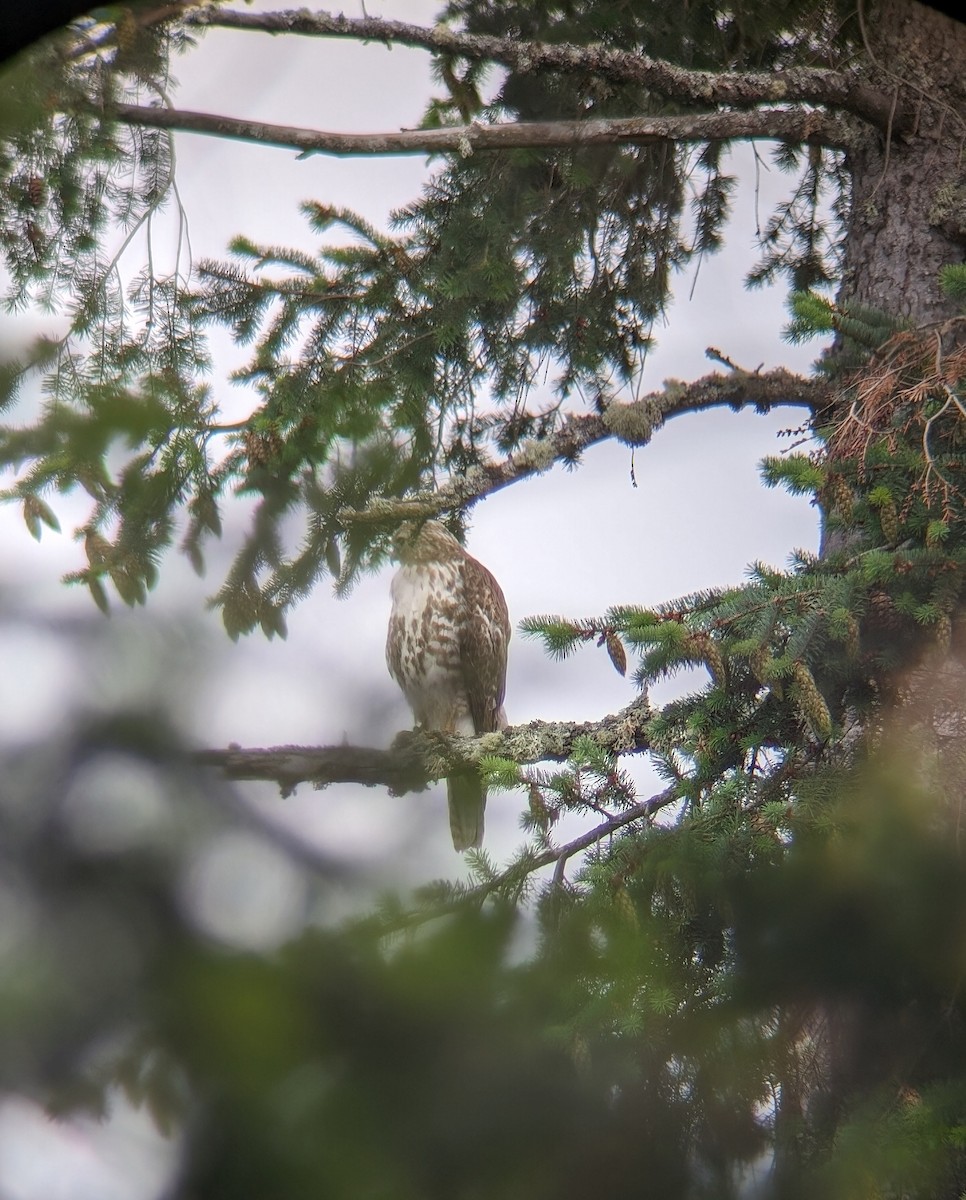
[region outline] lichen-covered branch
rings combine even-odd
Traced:
[[[520,764],[567,760],[576,739],[589,737],[616,755],[638,753],[649,749],[646,727],[651,714],[646,702],[640,698],[626,708],[599,721],[579,723],[537,721],[473,738],[418,732],[400,735],[389,750],[347,745],[320,747],[283,746],[263,749],[235,747],[198,751],[196,761],[220,768],[227,777],[238,780],[265,780],[277,782],[285,795],[291,792],[298,783],[307,782],[320,787],[339,782],[385,787],[395,795],[420,790],[458,768],[490,755],[508,758]]]
[[[504,149],[693,142],[735,139],[766,140],[784,139],[837,148],[849,148],[855,135],[846,121],[816,110],[791,108],[749,112],[729,111],[659,117],[640,117],[490,124],[473,122],[468,125],[367,134],[328,132],[166,107],[116,104],[110,114],[128,124],[197,133],[300,150],[302,154],[325,153],[334,156],[457,153],[467,156],[475,152]]]
[[[394,794],[422,790],[432,778],[428,766],[429,754],[423,755],[417,738],[389,750],[345,745],[320,747],[284,746],[265,748],[245,748],[237,746],[199,751],[195,757],[200,764],[219,767],[228,778],[239,780],[263,780],[277,782],[284,796],[290,794],[299,783],[309,782],[320,788],[335,783],[351,783],[388,788]]]
[[[873,89],[850,73],[820,68],[796,67],[765,73],[690,70],[631,50],[619,50],[598,45],[552,44],[460,31],[439,25],[429,28],[404,22],[370,17],[354,18],[306,9],[256,13],[208,6],[186,16],[186,24],[276,33],[286,33],[402,45],[473,60],[500,63],[518,73],[546,71],[594,76],[611,82],[637,84],[658,95],[681,101],[744,108],[760,104],[796,103],[825,104],[859,116],[884,129],[897,127],[893,98]]]
[[[797,406],[816,412],[830,402],[827,382],[797,375],[781,367],[768,372],[735,371],[711,374],[689,383],[669,379],[662,389],[631,402],[613,401],[604,406],[602,412],[570,416],[554,434],[525,443],[515,452],[500,462],[474,467],[438,490],[398,500],[375,500],[364,509],[343,508],[338,515],[345,524],[427,518],[452,509],[463,509],[512,484],[545,472],[560,462],[574,463],[587,448],[612,438],[631,446],[645,446],[665,421],[675,416],[725,406],[737,411],[750,407],[763,414],[780,405]]]

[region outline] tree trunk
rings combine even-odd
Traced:
[[[947,321],[959,313],[959,306],[941,293],[938,277],[942,266],[966,260],[966,177],[963,170],[966,135],[966,25],[912,0],[884,0],[869,11],[859,2],[864,16],[865,54],[858,67],[864,80],[895,96],[895,130],[891,140],[869,131],[848,154],[852,191],[839,302],[882,310],[903,323],[920,326]],[[827,1150],[842,1115],[858,1097],[871,1095],[888,1080],[899,1092],[911,1069],[904,1057],[910,1044],[928,1045],[929,1017],[910,1006],[901,1011],[876,1011],[875,998],[830,998],[816,1006],[799,1047],[799,1056],[812,1055],[815,1072],[804,1082],[793,1078],[790,1090],[792,1125],[799,1112],[808,1112],[809,1147],[791,1138],[776,1143],[776,1195],[797,1197],[803,1164]],[[937,676],[934,669],[922,673],[922,690],[911,676],[906,682],[905,722],[911,722],[925,695],[934,697]],[[834,534],[823,542],[823,553],[841,547],[842,539]],[[851,396],[845,396],[841,407],[847,413]],[[959,1195],[959,1180],[950,1195]]]
[[[896,96],[896,133],[888,144],[877,134],[869,134],[849,156],[853,189],[840,300],[877,308],[917,325],[947,319],[957,310],[939,291],[938,274],[942,265],[964,261],[966,244],[966,182],[963,175],[964,101],[966,90],[966,25],[912,0],[884,0],[865,18],[866,54],[863,73],[875,85]]]

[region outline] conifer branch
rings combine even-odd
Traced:
[[[599,413],[571,415],[554,434],[527,442],[502,462],[473,467],[438,490],[399,499],[378,499],[363,509],[342,508],[338,516],[344,524],[427,518],[451,509],[467,507],[508,486],[547,471],[560,462],[574,463],[587,448],[612,438],[632,446],[645,446],[666,420],[674,416],[726,406],[737,412],[751,405],[761,415],[780,405],[799,406],[816,413],[829,403],[829,386],[826,380],[804,377],[781,368],[761,373],[737,369],[728,374],[713,373],[690,383],[668,380],[662,389],[632,402],[610,401]]]
[[[305,155],[323,153],[335,156],[458,153],[466,157],[477,151],[526,148],[533,149],[574,146],[698,142],[734,139],[757,140],[780,139],[846,149],[856,140],[848,122],[817,110],[802,108],[711,112],[663,117],[639,117],[488,124],[476,123],[432,129],[404,129],[397,132],[366,134],[328,132],[166,107],[116,104],[109,111],[118,120],[133,125],[185,131],[299,150]]]
[[[825,68],[791,67],[766,73],[690,70],[634,51],[564,43],[551,44],[455,30],[440,24],[430,28],[399,21],[368,17],[358,18],[305,10],[254,13],[209,6],[186,15],[185,24],[344,39],[420,48],[469,60],[499,63],[520,74],[548,71],[595,76],[614,83],[632,83],[668,99],[743,109],[761,104],[796,103],[824,104],[857,115],[883,130],[896,129],[893,97],[860,82],[853,74]]]
[[[450,913],[481,905],[488,897],[521,887],[530,875],[552,864],[556,864],[551,886],[555,888],[563,886],[563,873],[567,862],[576,855],[609,837],[618,830],[636,821],[650,820],[660,811],[680,799],[677,786],[672,786],[608,818],[573,840],[561,846],[551,846],[538,853],[527,852],[503,871],[473,886],[456,891],[452,898],[442,903],[436,901],[428,908],[405,912],[388,917],[368,917],[356,928],[375,930],[382,936],[414,928]]]
[[[561,847],[550,847],[528,862],[530,872],[556,862],[562,876],[562,867],[571,858],[623,827],[637,820],[648,819],[664,808],[682,798],[677,784],[673,784],[663,791],[612,816]],[[499,883],[505,882],[499,876]]]
[[[220,768],[228,778],[239,780],[265,780],[277,782],[286,796],[300,783],[309,782],[319,788],[335,783],[354,783],[388,788],[393,795],[422,790],[427,784],[485,756],[497,755],[521,764],[567,760],[576,738],[591,738],[612,754],[640,753],[650,748],[646,730],[652,711],[641,697],[625,708],[596,722],[573,723],[538,721],[473,738],[418,732],[401,734],[389,750],[347,745],[320,747],[282,746],[262,749],[235,747],[199,751],[195,757],[199,763]]]

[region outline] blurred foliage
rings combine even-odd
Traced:
[[[19,472],[1,498],[19,504],[34,536],[56,519],[58,493],[86,492],[92,504],[78,533],[87,563],[69,577],[106,610],[112,590],[130,606],[145,603],[165,551],[177,542],[200,573],[208,540],[221,534],[223,509],[236,493],[256,501],[250,532],[215,599],[231,637],[254,630],[284,635],[286,610],[328,576],[340,591],[387,554],[389,528],[345,519],[344,511],[444,483],[559,427],[573,404],[597,404],[636,384],[675,270],[719,247],[734,181],[721,166],[725,145],[608,147],[455,155],[437,163],[420,196],[394,215],[388,233],[318,199],[302,204],[317,249],[256,245],[240,231],[231,239],[229,260],[193,264],[176,185],[171,134],[111,120],[113,103],[174,104],[173,59],[193,45],[200,32],[167,8],[105,7],[24,55],[0,79],[0,183],[6,199],[0,224],[9,305],[40,305],[56,316],[56,330],[0,366],[0,405],[44,392],[40,408],[0,429],[0,466]],[[470,30],[631,49],[704,70],[847,63],[854,31],[835,3],[739,7],[690,6],[674,14],[655,0],[628,4],[453,4],[447,14]],[[426,111],[427,126],[463,120],[569,119],[686,112],[636,85],[571,74],[508,71],[490,103],[480,99],[484,66],[440,55],[433,61],[441,89]],[[763,233],[758,281],[783,273],[797,289],[823,284],[837,273],[846,182],[841,154],[781,146],[775,161],[798,181]],[[251,401],[243,420],[224,421],[210,385],[206,326],[223,325],[251,357],[234,375]],[[151,238],[164,210],[177,227],[173,260],[166,260]],[[536,384],[550,384],[550,400],[533,409],[530,393]]]
[[[40,755],[30,749],[8,761],[2,806],[4,935],[0,940],[0,1083],[41,1097],[54,1113],[106,1112],[117,1094],[148,1108],[163,1132],[181,1135],[175,1196],[371,1196],[460,1198],[656,1194],[667,1196],[957,1196],[966,1182],[966,1062],[962,982],[966,959],[966,882],[959,839],[961,780],[929,757],[913,730],[893,728],[889,751],[850,769],[827,767],[796,785],[796,805],[711,806],[688,822],[638,827],[612,846],[598,844],[577,883],[543,881],[528,912],[494,900],[400,928],[372,916],[336,926],[324,922],[326,896],[337,881],[323,869],[305,878],[324,920],[261,952],[211,935],[184,881],[198,845],[230,829],[212,777],[196,772],[156,711],[87,721]],[[69,802],[91,767],[121,759],[155,781],[165,803],[142,838],[91,837],[89,812]],[[221,902],[228,923],[235,902],[227,892]]]

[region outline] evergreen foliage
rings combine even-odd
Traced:
[[[792,344],[800,343],[822,334],[834,333],[837,339],[833,349],[815,364],[818,370],[833,376],[855,370],[865,362],[870,352],[881,346],[899,327],[895,319],[883,312],[854,303],[836,304],[812,290],[794,291],[788,300],[792,318],[785,330],[785,337]]]
[[[215,598],[229,633],[283,633],[285,610],[326,577],[343,593],[362,569],[384,561],[388,541],[377,523],[356,529],[343,511],[440,484],[559,427],[571,397],[603,405],[638,376],[675,269],[719,246],[733,180],[721,167],[724,144],[521,150],[454,157],[440,164],[421,197],[395,215],[388,234],[318,200],[302,208],[321,244],[316,254],[233,237],[228,262],[203,262],[190,279],[184,242],[168,272],[152,260],[125,286],[118,263],[150,231],[153,214],[177,200],[170,134],[107,120],[112,103],[144,94],[168,102],[171,58],[194,44],[190,25],[139,21],[132,9],[119,18],[88,22],[30,52],[7,78],[8,96],[24,96],[0,156],[0,178],[13,201],[4,215],[3,245],[10,274],[8,304],[40,302],[67,314],[66,333],[41,339],[21,361],[2,364],[0,398],[9,406],[25,385],[49,398],[38,419],[0,431],[0,465],[25,471],[6,499],[56,511],[56,493],[84,488],[93,502],[79,535],[88,563],[70,576],[106,608],[109,582],[125,603],[143,603],[166,549],[176,541],[201,572],[207,539],[220,536],[222,508],[234,492],[258,499],[249,537]],[[723,24],[708,10],[684,22],[647,3],[606,16],[598,4],[541,8],[466,4],[449,11],[471,30],[635,48],[699,69],[789,65],[808,43],[810,61],[840,62],[848,39],[804,5],[773,25],[740,11]],[[482,67],[441,56],[436,65],[446,92],[427,113],[428,126],[460,119],[464,108],[478,121],[619,116],[643,110],[672,111],[638,86],[565,75],[509,72],[490,103],[478,100]],[[763,238],[762,279],[784,271],[799,288],[825,282],[834,274],[839,233],[823,226],[822,190],[843,187],[840,159],[785,147],[779,165],[800,175],[792,200]],[[204,329],[223,324],[252,355],[234,379],[252,394],[251,415],[239,424],[222,423],[208,387],[199,380],[210,366]],[[535,412],[527,404],[534,382],[552,379],[558,400]],[[304,532],[296,548],[286,532],[297,518]],[[125,230],[111,251],[110,229]]]
[[[471,851],[465,881],[436,880],[336,929],[324,923],[263,955],[220,944],[185,900],[185,876],[197,842],[223,836],[221,792],[188,764],[178,738],[153,712],[87,722],[56,755],[36,748],[10,773],[9,838],[0,848],[13,895],[40,936],[1,945],[0,1081],[43,1093],[57,1111],[106,1111],[118,1089],[166,1130],[186,1130],[177,1195],[441,1198],[708,1195],[958,1197],[966,1187],[966,1056],[962,985],[966,891],[958,836],[964,778],[961,658],[966,575],[962,317],[929,329],[818,291],[841,277],[849,165],[839,150],[780,144],[775,161],[796,176],[791,195],[765,225],[753,284],[784,274],[793,288],[788,338],[835,337],[820,365],[836,400],[814,418],[815,448],[765,460],[764,483],[813,497],[825,521],[822,554],[797,553],[785,570],[753,563],[745,583],[580,619],[549,613],[521,623],[557,659],[591,643],[640,686],[644,737],[610,720],[606,737],[578,730],[555,766],[490,754],[479,762],[489,787],[519,795],[524,844],[508,864]],[[198,571],[234,492],[255,499],[253,523],[214,599],[229,634],[284,635],[286,612],[328,577],[340,592],[386,556],[401,506],[558,434],[581,405],[598,414],[635,383],[674,270],[719,246],[731,190],[722,142],[465,153],[437,163],[424,192],[380,230],[318,198],[302,205],[316,249],[264,246],[237,232],[224,262],[148,264],[125,284],[119,262],[165,204],[177,204],[171,136],[114,121],[111,106],[144,93],[167,103],[171,55],[191,46],[188,14],[146,21],[124,8],[104,10],[22,59],[0,95],[0,181],[8,198],[0,227],[12,306],[47,305],[63,324],[4,370],[0,462],[31,535],[58,528],[57,496],[86,492],[85,566],[70,575],[107,611],[110,586],[127,605],[144,604],[166,550],[177,541]],[[862,47],[849,10],[836,4],[735,5],[454,0],[444,16],[468,32],[627,50],[706,72],[852,64]],[[604,75],[507,69],[489,100],[483,64],[442,53],[426,125],[706,111]],[[58,800],[99,756],[134,764],[178,795],[161,836],[133,849],[91,848],[72,836]],[[206,328],[219,325],[250,353],[235,377],[253,399],[245,420],[225,424],[211,396]],[[662,789],[642,800],[625,756],[646,750]],[[691,688],[659,709],[646,708],[647,688],[680,673]],[[305,887],[325,920],[334,883],[324,863]],[[940,274],[947,298],[966,300],[966,271],[956,262]],[[529,407],[538,378],[554,387],[545,409]],[[559,830],[572,817],[587,831],[565,843]]]

